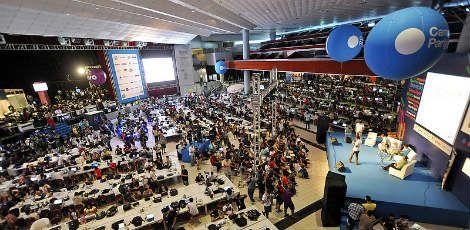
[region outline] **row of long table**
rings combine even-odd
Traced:
[[[226,198],[225,193],[219,193],[214,195],[213,198],[205,194],[206,186],[205,184],[198,184],[194,183],[177,189],[179,193],[175,196],[170,196],[170,195],[163,197],[161,202],[156,203],[151,199],[147,201],[143,200],[140,200],[138,205],[127,211],[124,211],[122,205],[118,207],[118,211],[114,216],[105,218],[98,220],[93,220],[87,223],[80,225],[80,229],[98,229],[96,228],[112,229],[112,224],[119,221],[123,220],[126,229],[137,229],[146,226],[163,222],[163,214],[161,210],[165,207],[170,205],[173,202],[178,202],[183,199],[193,198],[198,207],[204,207],[207,214],[208,205],[222,200]],[[212,191],[218,188],[232,188],[233,195],[237,194],[241,191],[224,175],[219,175],[218,178],[223,179],[225,184],[221,185],[214,183],[211,187]],[[131,223],[132,219],[137,216],[140,216],[143,220],[142,226],[135,226]],[[61,229],[69,229],[67,222],[65,222],[50,228],[54,229],[60,226]],[[188,208],[179,209],[178,214],[180,214],[188,212]],[[147,215],[153,215],[153,221],[146,221]]]
[[[253,230],[264,230],[268,229],[273,230],[277,230],[277,227],[264,216],[257,208],[253,206],[254,207],[249,207],[245,209],[235,212],[237,215],[246,213],[251,210],[256,210],[261,214],[256,220],[252,220],[248,219],[246,215],[244,215],[247,221],[246,225],[241,227],[237,225],[234,221],[230,220],[227,215],[222,219],[212,222],[205,223],[198,226],[193,229],[198,230],[205,230],[209,229],[209,226],[213,224],[221,228],[218,230],[242,230],[246,229]]]

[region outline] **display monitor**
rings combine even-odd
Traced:
[[[145,75],[146,82],[149,83],[163,82],[174,81],[176,80],[175,73],[173,58],[171,57],[166,57],[162,58],[144,58],[142,59]]]
[[[33,82],[33,87],[35,92],[47,91],[48,89],[47,83],[43,82],[35,82],[34,84]]]
[[[448,143],[453,144],[458,131],[470,97],[470,78],[429,72],[427,75],[416,119],[416,122]]]

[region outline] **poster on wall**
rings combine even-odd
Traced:
[[[147,89],[142,65],[142,61],[138,50],[108,50],[107,55],[108,62],[113,78],[113,84],[119,103],[127,103],[146,98],[147,96]]]

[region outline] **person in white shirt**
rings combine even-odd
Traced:
[[[362,136],[362,134],[365,128],[364,122],[363,124],[361,121],[358,121],[355,126],[355,131],[357,136],[358,134],[361,138]]]
[[[348,159],[348,163],[351,163],[353,156],[355,156],[355,164],[358,165],[358,156],[360,151],[360,147],[362,143],[361,136],[357,134],[356,133],[356,137],[353,143],[353,146],[352,151]]]
[[[264,214],[268,219],[268,216],[271,211],[272,201],[272,197],[266,190],[262,197],[262,201],[264,208]]]
[[[190,215],[190,221],[192,222],[193,217],[197,216],[199,213],[199,211],[196,204],[193,202],[193,198],[189,198],[189,203],[187,203],[187,205],[188,211]]]

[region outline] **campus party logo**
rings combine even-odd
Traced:
[[[329,35],[326,42],[326,49],[329,56],[334,60],[339,62],[343,62],[348,61],[352,59],[358,55],[361,50],[363,46],[363,38],[362,33],[357,27],[350,25],[341,25],[334,29]]]
[[[216,73],[220,74],[224,74],[226,71],[226,66],[225,62],[221,60],[222,61],[218,61],[215,65],[215,67]]]
[[[449,31],[447,22],[440,13],[432,9],[424,7],[412,7],[397,11],[384,17],[370,32],[365,43],[364,54],[366,62],[371,71],[378,75],[388,79],[399,80],[412,77],[422,73],[430,69],[447,49],[449,37]]]

